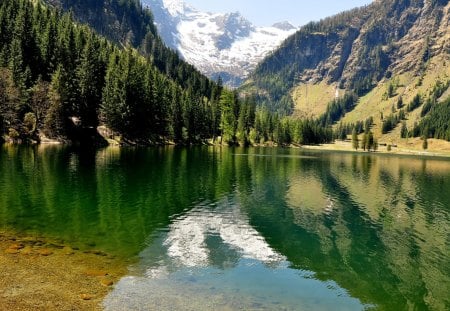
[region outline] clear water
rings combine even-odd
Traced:
[[[81,248],[94,248],[120,256],[129,267],[129,274],[121,279],[102,304],[108,310],[450,310],[450,161],[444,159],[300,151],[296,149],[253,148],[249,149],[212,148],[108,149],[83,151],[65,147],[3,147],[0,152],[0,228],[56,238]]]

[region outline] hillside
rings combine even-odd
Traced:
[[[167,141],[190,143],[214,136],[219,131],[215,111],[220,111],[217,107],[222,87],[210,81],[191,66],[181,61],[178,65],[169,62],[171,58],[165,59],[163,64],[176,73],[176,79],[166,70],[161,70],[151,55],[143,55],[131,47],[121,47],[117,43],[95,33],[90,27],[76,23],[71,14],[63,14],[41,1],[15,0],[5,0],[0,3],[0,135],[10,142],[36,142],[50,138],[61,141],[96,144],[101,142],[96,130],[99,125],[109,128],[102,133],[110,137],[121,136],[122,142],[139,143],[163,143]],[[107,2],[110,6],[126,2],[113,0]],[[122,16],[130,12],[123,9]],[[142,16],[151,17],[148,13]],[[166,48],[173,55],[177,55]]]
[[[373,131],[377,137],[400,138],[400,121],[392,133],[382,135],[382,124],[386,117],[399,111],[394,107],[401,97],[406,107],[418,93],[421,98],[420,104],[411,111],[406,111],[405,122],[410,131],[424,116],[420,108],[428,99],[432,100],[432,89],[439,83],[446,84],[450,76],[450,3],[445,0],[378,0],[367,6],[345,12],[318,22],[311,23],[303,27],[295,34],[286,40],[281,47],[261,62],[242,88],[246,92],[257,93],[259,101],[274,110],[300,117],[318,117],[327,112],[328,104],[336,98],[340,98],[347,92],[354,92],[360,97],[356,104],[345,111],[342,118],[336,118],[334,122],[354,123],[372,117],[374,121]],[[439,95],[441,102],[449,92]]]
[[[123,46],[130,46],[137,49],[144,55],[148,56],[154,65],[163,73],[175,80],[185,88],[196,84],[196,91],[202,95],[207,96],[211,87],[209,79],[198,71],[194,66],[186,62],[180,58],[177,52],[167,47],[159,35],[155,25],[152,13],[147,9],[143,7],[140,0],[122,0],[100,1],[76,0],[43,0],[48,4],[66,12],[70,11],[72,16],[77,22],[88,25],[99,34],[104,36],[110,40]]]

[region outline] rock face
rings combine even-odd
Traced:
[[[178,51],[184,59],[197,67],[205,74],[213,78],[221,77],[226,84],[235,87],[240,85],[244,79],[268,53],[278,47],[282,41],[295,32],[296,28],[287,22],[278,23],[270,27],[256,27],[238,13],[215,14],[199,11],[180,0],[143,0],[143,4],[149,7],[154,15],[155,22],[163,39],[168,46]]]
[[[378,0],[367,6],[339,14],[316,23],[311,23],[303,27],[283,43],[281,47],[259,64],[247,83],[247,88],[255,90],[269,101],[280,102],[283,97],[290,96],[291,88],[301,84],[336,84],[340,89],[353,90],[360,94],[365,94],[383,80],[406,73],[421,76],[427,69],[427,65],[432,58],[450,54],[449,0]],[[280,84],[285,89],[280,89]]]

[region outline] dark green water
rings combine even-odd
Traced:
[[[4,147],[0,148],[0,229],[9,229],[27,234],[56,238],[74,246],[99,249],[133,261],[128,273],[103,302],[106,310],[450,310],[450,161],[439,159],[301,151],[293,149],[164,148],[158,149],[107,149],[85,152],[63,147]]]

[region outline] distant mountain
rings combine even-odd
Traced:
[[[373,117],[375,134],[390,140],[400,138],[401,126],[411,132],[415,127],[430,110],[431,103],[442,102],[450,95],[448,89],[450,74],[450,2],[446,0],[377,0],[367,6],[342,13],[318,22],[313,22],[303,27],[293,35],[284,41],[282,45],[259,64],[242,88],[244,92],[257,94],[258,100],[273,110],[303,118],[319,117],[330,112],[329,103],[337,97],[342,97],[344,93],[353,92],[360,97],[356,104],[345,108],[329,120],[335,122],[353,123]],[[385,124],[390,116],[395,122],[389,126]]]
[[[279,45],[284,39],[295,32],[296,28],[287,22],[278,23],[270,27],[256,27],[237,12],[223,14],[202,12],[179,0],[143,0],[143,4],[149,7],[154,15],[155,22],[163,39],[167,45],[178,51],[184,59],[198,68],[205,74],[213,78],[221,77],[226,84],[234,87],[239,86],[260,61]]]

